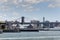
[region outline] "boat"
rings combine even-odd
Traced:
[[[39,29],[27,28],[21,28],[20,31],[23,32],[39,32]]]

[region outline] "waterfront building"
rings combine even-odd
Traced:
[[[6,21],[6,25],[5,28],[6,26],[8,30],[11,30],[18,29],[20,26],[18,22],[19,21],[12,22],[14,21]],[[13,23],[14,23],[14,24],[13,25]]]
[[[50,28],[54,28],[54,24],[52,22],[50,25]]]
[[[40,23],[39,25],[40,22],[36,20],[31,20],[31,23],[34,23],[32,25],[34,29],[36,28],[40,28]]]
[[[60,25],[56,19],[56,22],[55,27],[56,27],[60,26]]]
[[[12,30],[13,29],[12,26],[13,21],[6,21],[6,23],[7,29]]]
[[[45,21],[43,24],[43,28],[49,28],[50,26],[49,21]]]
[[[33,28],[33,27],[30,23],[28,27],[27,25],[27,28]]]

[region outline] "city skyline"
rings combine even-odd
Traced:
[[[56,21],[56,20],[60,21],[60,14],[59,16],[60,12],[60,0],[0,0],[0,20],[15,20],[19,18],[21,18],[21,16],[24,16],[26,19],[26,21],[30,20],[28,21],[35,19],[35,20],[44,21],[42,20],[44,16],[46,19],[46,20],[52,21]]]

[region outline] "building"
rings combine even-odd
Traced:
[[[45,21],[43,24],[43,28],[50,28],[50,26],[49,21]]]
[[[36,28],[40,28],[40,23],[39,25],[40,22],[36,20],[31,20],[32,25],[34,29]]]
[[[20,26],[18,21],[6,21],[0,24],[0,29],[7,30],[11,30],[20,29]]]

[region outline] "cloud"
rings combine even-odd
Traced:
[[[12,15],[13,17],[11,18],[16,19],[20,17],[20,13],[16,12],[13,12]]]
[[[48,0],[24,0],[24,4],[23,2],[21,6],[22,6],[23,9],[24,7],[24,11],[29,12],[31,12],[39,10],[39,8],[37,7],[32,6],[36,4],[37,6],[38,3],[50,1]]]
[[[10,10],[9,6],[2,5],[1,7],[0,5],[0,10],[5,11],[6,11]]]
[[[1,4],[2,3],[8,2],[8,0],[0,0]]]
[[[0,14],[0,21],[2,21],[6,20],[7,15],[5,14]]]
[[[50,2],[51,3],[47,6],[52,8],[59,7],[60,7],[60,0],[0,0],[1,5],[0,6],[0,10],[5,11],[11,11],[13,8],[14,6],[17,10],[17,8],[20,8],[24,10],[22,11],[31,12],[39,10],[39,8],[35,6],[32,5],[38,5],[38,3]],[[1,6],[2,5],[4,6]],[[15,10],[14,9],[14,11],[15,11]]]
[[[51,0],[56,3],[60,3],[60,0]]]
[[[49,4],[48,7],[50,7],[55,8],[55,7],[53,4]]]
[[[6,6],[2,8],[3,10],[9,10],[9,11],[12,10],[12,6],[16,7],[16,8],[21,8],[21,7],[24,8],[24,10],[26,10],[26,11],[33,11],[33,10],[40,9],[36,7],[33,8],[33,6],[35,4],[37,5],[38,3],[41,3],[41,2],[46,2],[50,0],[0,0],[1,5]],[[32,8],[29,8],[30,7],[32,6]],[[8,6],[8,7],[7,7]],[[10,8],[10,9],[9,8]],[[29,9],[28,8],[29,8]],[[35,8],[35,9],[34,9]]]
[[[27,7],[23,10],[26,12],[30,12],[39,10],[40,9],[30,6],[28,7]]]
[[[60,0],[50,0],[51,3],[47,6],[50,7],[55,8],[56,7],[60,7]]]
[[[49,1],[50,0],[25,0],[25,2],[35,4],[37,3]]]
[[[20,16],[20,14],[16,12],[11,13],[14,14],[12,15],[16,17]]]
[[[58,3],[54,3],[56,4],[49,4],[48,7],[53,7],[51,8],[60,7],[60,4]]]

